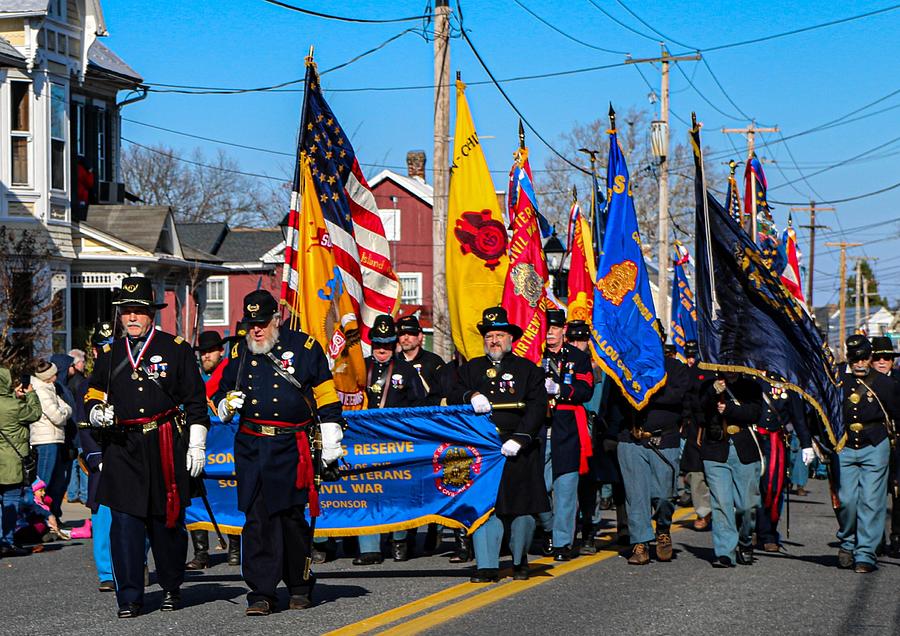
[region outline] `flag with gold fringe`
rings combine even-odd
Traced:
[[[570,256],[570,263],[567,280],[568,294],[568,320],[582,320],[590,324],[593,305],[593,290],[596,277],[596,270],[590,224],[584,216],[578,203],[577,198],[573,191],[573,201],[570,213],[567,251]]]
[[[515,160],[510,172],[508,208],[512,229],[512,236],[509,249],[509,267],[503,293],[502,306],[507,310],[510,321],[523,328],[523,334],[513,345],[513,352],[537,364],[541,362],[546,328],[547,289],[549,274],[543,250],[535,196],[528,157],[528,150],[523,145],[514,154]]]

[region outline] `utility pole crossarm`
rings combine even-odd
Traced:
[[[847,289],[846,270],[846,250],[850,247],[855,247],[863,245],[862,243],[838,242],[825,242],[826,246],[840,247],[840,288],[839,311],[839,349],[838,356],[845,356],[846,322],[846,293]]]
[[[790,212],[808,212],[810,215],[810,221],[809,225],[801,225],[799,226],[810,230],[810,239],[809,262],[807,276],[807,290],[806,299],[809,310],[813,312],[813,284],[815,253],[815,237],[817,229],[827,229],[827,226],[816,224],[816,212],[821,211],[837,212],[835,207],[817,207],[815,201],[810,201],[809,207],[791,207]]]

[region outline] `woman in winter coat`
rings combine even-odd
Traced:
[[[66,422],[72,415],[72,409],[57,392],[55,385],[57,374],[56,366],[44,360],[39,360],[31,380],[33,387],[39,398],[42,411],[41,418],[30,427],[30,443],[38,455],[37,476],[47,483],[47,493],[54,502],[59,502],[67,486],[65,475],[65,463],[67,459],[65,454]]]
[[[16,547],[12,541],[20,505],[24,495],[25,487],[21,461],[21,456],[27,456],[29,452],[29,424],[39,419],[42,413],[39,398],[30,386],[13,388],[11,373],[8,369],[0,367],[0,438],[0,510],[2,510],[2,535],[0,535],[0,557],[23,555],[30,552]]]

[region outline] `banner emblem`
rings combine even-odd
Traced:
[[[438,475],[435,480],[435,486],[444,496],[453,497],[467,490],[474,482],[475,476],[480,473],[482,464],[482,456],[474,446],[457,446],[450,443],[443,443],[435,450],[432,461],[434,473]]]
[[[543,280],[537,272],[532,264],[520,263],[512,267],[510,277],[514,286],[514,293],[518,296],[524,297],[532,308],[536,307],[541,297],[543,289]]]
[[[507,236],[506,231],[502,223],[493,218],[490,210],[486,209],[479,212],[464,212],[461,219],[457,221],[454,234],[459,242],[463,255],[471,253],[485,261],[484,266],[493,271],[500,263],[500,258],[506,254],[507,242]]]
[[[632,261],[626,260],[612,266],[607,274],[598,281],[597,287],[606,300],[617,306],[621,305],[626,294],[634,290],[636,285],[638,270],[637,265]]]

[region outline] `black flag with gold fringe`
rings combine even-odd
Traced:
[[[732,371],[767,377],[770,382],[779,383],[801,395],[816,411],[822,423],[823,441],[838,451],[845,443],[839,376],[831,353],[809,316],[765,262],[759,249],[737,222],[706,189],[699,128],[694,115],[691,135],[695,164],[696,236],[696,293],[699,342],[704,368],[717,371]]]

